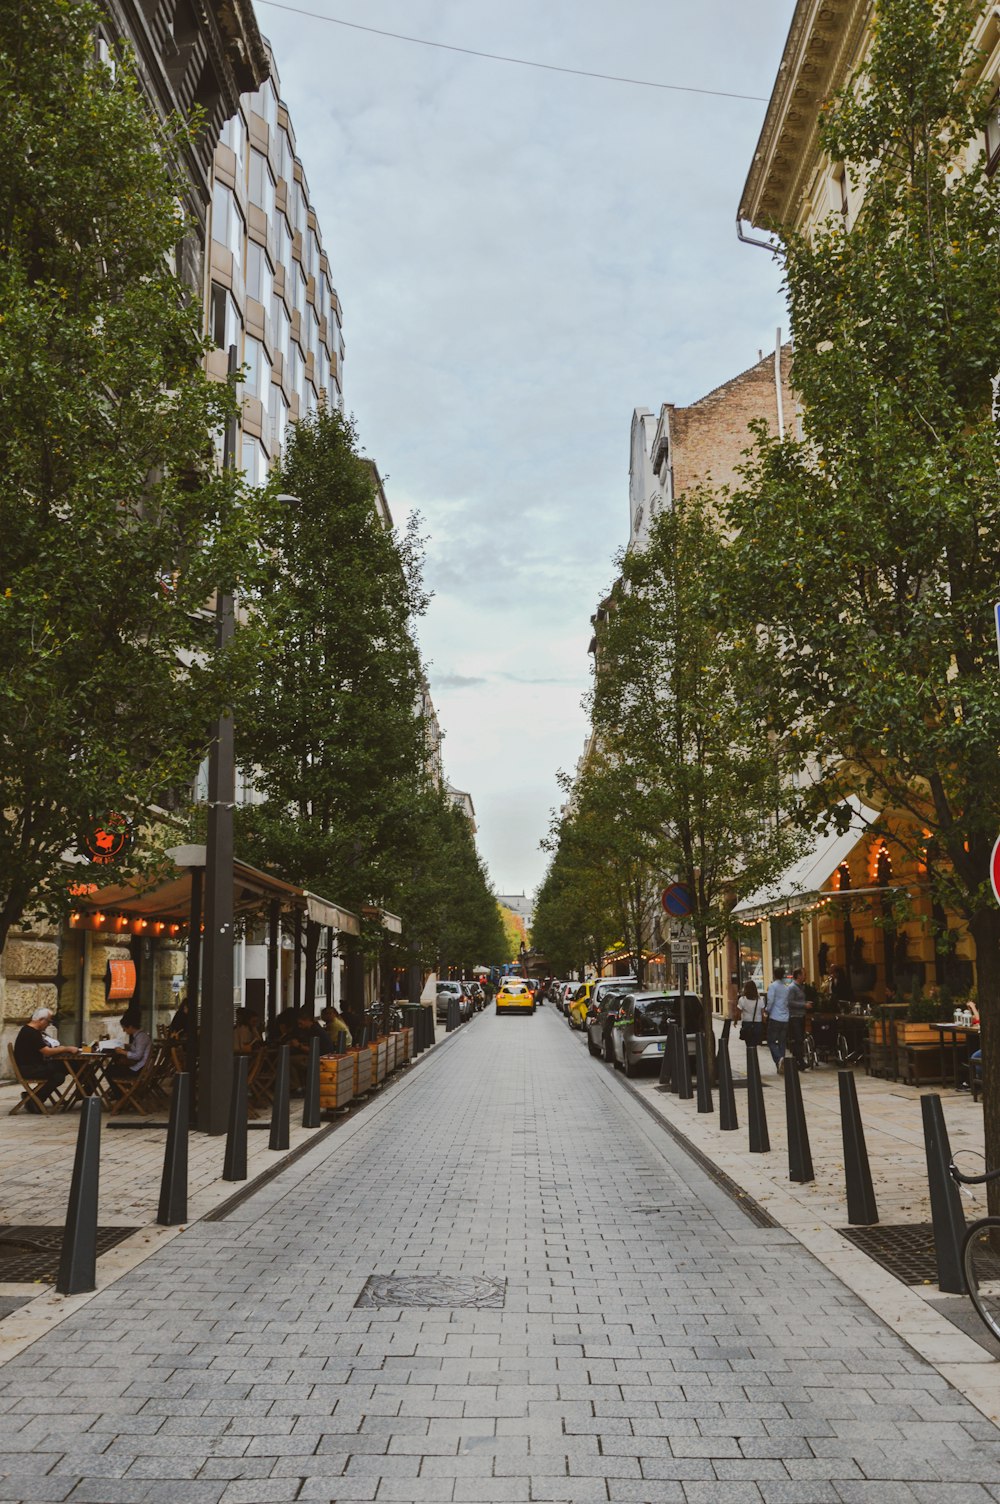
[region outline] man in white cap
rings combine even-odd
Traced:
[[[54,1044],[45,1032],[54,1015],[53,1009],[42,1007],[34,1011],[30,1020],[23,1025],[14,1041],[14,1057],[19,1070],[26,1081],[42,1083],[36,1089],[36,1097],[43,1101],[61,1086],[68,1073],[57,1057],[72,1052],[69,1048]],[[25,1111],[37,1113],[41,1109],[30,1100],[25,1103]]]

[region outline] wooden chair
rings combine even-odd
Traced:
[[[49,1115],[59,1112],[65,1104],[65,1093],[68,1084],[71,1088],[73,1083],[70,1077],[46,1097],[39,1096],[39,1088],[47,1081],[45,1077],[26,1078],[18,1066],[14,1052],[13,1044],[9,1043],[7,1047],[10,1064],[15,1081],[21,1088],[23,1095],[10,1110],[9,1116],[27,1108],[30,1101],[41,1114]]]
[[[251,1055],[248,1073],[248,1100],[252,1107],[265,1108],[271,1103],[278,1062],[278,1049],[265,1046],[257,1050]]]
[[[161,1044],[154,1044],[144,1067],[130,1079],[117,1077],[116,1082],[120,1090],[110,1109],[110,1115],[114,1116],[127,1109],[140,1114],[149,1113],[167,1105],[169,1099],[166,1084],[173,1072],[168,1048]]]

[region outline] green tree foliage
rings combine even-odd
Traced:
[[[430,786],[411,809],[401,837],[410,868],[395,900],[408,939],[417,946],[423,965],[436,969],[497,964],[511,958],[498,907],[465,815],[439,790]]]
[[[229,389],[205,379],[199,312],[171,270],[174,248],[186,229],[179,219],[175,186],[185,125],[155,125],[124,59],[114,77],[94,61],[95,10],[67,0],[16,0],[0,9],[0,389],[0,943],[27,910],[59,907],[69,872],[61,857],[81,828],[113,811],[127,816],[144,810],[165,786],[191,779],[218,698],[211,668],[197,654],[211,640],[201,608],[217,583],[235,584],[251,519],[238,508],[237,483],[217,470],[212,441],[235,400]]]
[[[934,868],[944,897],[965,917],[976,944],[986,1080],[987,1151],[992,1164],[1000,1160],[1000,915],[987,887],[989,855],[1000,826],[1000,699],[992,609],[1000,579],[1000,456],[991,385],[1000,367],[1000,179],[987,177],[977,143],[983,102],[968,90],[976,65],[967,53],[971,14],[962,0],[879,0],[871,55],[854,87],[833,103],[822,123],[822,144],[864,194],[860,216],[849,231],[837,215],[808,238],[785,234],[787,286],[795,345],[794,380],[803,401],[803,439],[770,441],[761,433],[743,488],[729,507],[748,609],[767,637],[774,684],[775,720],[815,774],[821,806],[853,787],[875,806],[909,814],[917,843],[929,832],[940,859]]]
[[[595,827],[593,814],[568,813],[555,822],[549,845],[553,857],[535,899],[532,933],[534,948],[545,955],[550,971],[563,978],[589,965],[598,972],[607,947],[625,932],[618,920],[615,885],[599,839],[588,841],[588,831]]]
[[[377,509],[375,469],[359,454],[354,428],[339,412],[323,409],[292,427],[287,450],[270,492],[262,587],[245,603],[246,621],[238,634],[241,670],[235,705],[238,758],[253,774],[262,801],[240,810],[240,848],[296,882],[355,909],[372,904],[391,908],[411,869],[407,837],[426,787],[424,722],[419,711],[421,667],[411,628],[426,604],[419,576],[419,547],[413,530],[402,537],[386,527]]]
[[[719,527],[712,494],[695,490],[680,496],[654,520],[646,549],[627,552],[600,641],[593,699],[594,725],[621,779],[633,785],[634,822],[648,833],[657,878],[681,880],[694,901],[691,921],[699,947],[705,1002],[709,1000],[708,936],[725,930],[734,898],[754,891],[783,868],[790,848],[774,817],[782,803],[780,763],[759,719],[761,664],[737,597],[731,602],[733,623],[726,623],[726,586],[730,576],[727,545]]]

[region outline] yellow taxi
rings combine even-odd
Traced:
[[[567,1014],[570,1027],[582,1031],[586,1025],[586,1020],[591,998],[595,984],[593,980],[579,985],[575,998],[567,1006]]]
[[[526,1012],[533,1013],[535,1009],[535,1000],[534,993],[523,978],[515,977],[507,977],[502,980],[495,999],[496,1014],[500,1015]]]

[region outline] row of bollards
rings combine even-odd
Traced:
[[[952,1156],[940,1095],[923,1094],[921,1104],[939,1290],[946,1293],[966,1293],[961,1255],[966,1223],[957,1186],[948,1171]],[[840,1069],[838,1080],[848,1224],[855,1226],[877,1225],[879,1218],[854,1075],[849,1069]],[[794,1058],[786,1058],[783,1064],[789,1180],[807,1184],[815,1179],[798,1065]],[[747,1073],[748,1150],[752,1155],[771,1152],[757,1047],[747,1045]],[[675,1023],[668,1030],[659,1077],[659,1088],[682,1098],[692,1097],[686,1032]],[[739,1128],[729,1048],[730,1023],[725,1023],[716,1054],[720,1131],[733,1131]],[[713,1111],[707,1041],[701,1030],[695,1040],[695,1067],[698,1113]]]
[[[93,1095],[83,1100],[59,1266],[55,1288],[62,1295],[86,1294],[96,1288],[101,1122],[101,1102]],[[174,1077],[156,1223],[173,1227],[186,1222],[188,1213],[188,1142],[190,1122],[190,1075],[181,1071]],[[233,1183],[246,1180],[248,1172],[248,1055],[236,1055],[233,1062],[233,1076],[222,1179]],[[285,1044],[278,1053],[270,1124],[269,1149],[281,1151],[290,1148],[290,1048]],[[305,1083],[302,1124],[306,1129],[320,1127],[320,1041],[311,1040]],[[433,1009],[420,1007],[413,1022],[411,1059],[436,1042]],[[341,1054],[343,1034],[337,1039]]]

